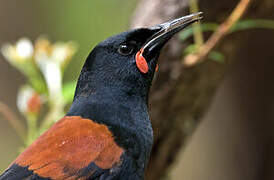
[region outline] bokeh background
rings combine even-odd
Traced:
[[[160,72],[157,76],[151,94],[150,108],[152,121],[155,133],[155,143],[147,174],[147,179],[201,180],[269,180],[274,179],[274,54],[274,28],[256,27],[229,34],[225,36],[214,49],[222,53],[225,59],[220,62],[207,58],[203,62],[192,67],[183,67],[181,61],[184,49],[194,42],[192,37],[182,43],[178,35],[168,45],[162,54],[160,64]],[[65,72],[64,81],[76,80],[86,57],[92,48],[99,42],[109,36],[133,27],[159,23],[189,13],[190,0],[83,0],[79,1],[67,0],[57,0],[39,1],[35,0],[23,1],[10,0],[0,2],[0,45],[9,42],[15,42],[22,37],[28,37],[33,41],[42,35],[46,35],[51,41],[75,41],[78,45],[78,50]],[[7,62],[4,57],[0,54],[0,101],[7,105],[22,119],[16,105],[18,89],[26,82],[25,77]],[[5,118],[0,115],[0,173],[15,159],[23,143]],[[222,23],[231,13],[239,1],[235,0],[198,0],[200,10],[204,12],[204,22]],[[261,19],[274,21],[274,0],[251,0],[249,7],[242,19]],[[212,34],[208,32],[203,34],[205,41]]]
[[[28,37],[33,41],[42,35],[47,36],[52,42],[57,41],[67,41],[74,40],[79,46],[78,51],[65,73],[65,80],[76,80],[78,76],[84,61],[92,48],[100,41],[114,34],[127,29],[129,22],[130,14],[134,9],[135,3],[124,0],[114,1],[93,1],[85,0],[80,3],[72,0],[66,1],[30,1],[23,2],[13,1],[0,1],[0,22],[1,20],[0,41],[1,45],[8,42],[15,42],[22,37]],[[16,105],[17,93],[19,88],[26,80],[23,75],[5,61],[3,56],[0,56],[0,76],[2,85],[0,87],[0,99],[13,109],[16,112],[18,112]],[[0,168],[2,172],[15,157],[18,153],[18,146],[23,146],[18,137],[5,119],[1,116],[0,130],[1,146],[0,151],[1,155]]]

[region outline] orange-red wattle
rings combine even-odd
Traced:
[[[146,60],[143,56],[142,54],[142,50],[140,51],[136,54],[136,59],[135,57],[136,61],[136,64],[139,70],[143,73],[147,73],[149,68],[148,67],[147,61]]]

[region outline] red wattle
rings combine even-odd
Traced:
[[[159,70],[159,66],[160,65],[156,64],[156,68],[155,71],[158,72]]]
[[[139,70],[143,73],[147,73],[149,68],[148,67],[147,61],[146,60],[142,55],[142,51],[139,51],[136,55],[136,64]]]

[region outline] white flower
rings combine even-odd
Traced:
[[[71,42],[66,43],[60,42],[58,42],[53,45],[52,55],[51,55],[53,60],[59,63],[60,66],[63,66],[66,62],[67,60],[71,59],[71,58],[74,54],[76,50],[75,44]]]
[[[37,69],[30,71],[27,67],[31,66],[36,69],[35,64],[39,67],[45,79],[48,88],[49,94],[51,100],[56,101],[62,96],[62,79],[63,71],[65,67],[71,59],[74,54],[75,54],[76,50],[76,45],[72,42],[60,42],[52,43],[47,39],[42,37],[37,39],[34,46],[29,39],[25,38],[19,39],[15,45],[10,44],[6,44],[0,49],[6,59],[12,64],[19,69],[25,74],[31,76],[31,73]],[[21,62],[26,62],[26,60],[35,60],[29,64]]]
[[[38,114],[41,108],[43,102],[43,98],[36,92],[30,87],[28,86],[23,86],[19,91],[17,101],[17,106],[20,112],[24,114],[30,113],[37,114]]]
[[[16,45],[16,51],[18,55],[21,59],[28,59],[32,57],[33,55],[33,47],[32,43],[29,39],[25,38],[23,38],[19,40]]]
[[[51,100],[57,100],[54,98],[61,98],[62,84],[62,76],[60,66],[55,62],[45,53],[40,53],[42,54],[36,54],[36,55],[35,59],[37,64],[44,76],[47,84],[49,93]]]
[[[35,50],[34,55],[35,53],[35,58],[39,58],[41,54],[46,54],[49,60],[53,61],[58,64],[61,68],[68,63],[69,59],[70,61],[73,55],[74,55],[76,51],[76,47],[75,43],[71,42],[57,42],[52,44],[45,38],[39,38],[35,43]]]
[[[8,43],[2,46],[1,51],[4,56],[10,63],[23,62],[32,58],[33,54],[33,46],[30,40],[26,38],[20,38],[15,45],[10,44]]]
[[[59,42],[52,44],[45,38],[39,38],[35,43],[35,47],[34,58],[36,63],[40,69],[44,76],[46,81],[49,92],[50,99],[56,101],[58,101],[62,96],[62,72],[63,68],[71,58],[74,54],[76,50],[74,43],[70,42],[66,43],[62,42]]]
[[[16,57],[16,51],[14,47],[15,46],[13,46],[10,44],[6,44],[2,46],[1,51],[4,57],[10,62],[14,61]]]

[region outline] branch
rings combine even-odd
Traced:
[[[0,114],[2,114],[8,121],[18,134],[23,141],[25,137],[25,129],[23,125],[19,120],[15,114],[7,105],[2,102],[0,102]]]
[[[202,30],[200,25],[200,21],[197,21],[199,22],[193,24],[194,38],[195,44],[196,44],[198,48],[202,46],[204,42],[204,40]],[[193,13],[201,11],[199,10],[198,1],[196,0],[190,0],[189,4],[190,8],[190,12]]]
[[[183,60],[184,65],[186,65],[188,67],[192,66],[203,61],[210,52],[223,37],[228,33],[231,28],[242,16],[247,9],[248,6],[251,1],[252,0],[241,0],[231,14],[227,19],[226,21],[222,23],[219,27],[211,36],[204,45],[199,48],[197,53],[187,55]]]

